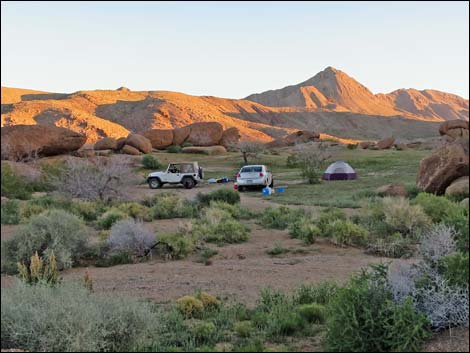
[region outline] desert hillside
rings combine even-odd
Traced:
[[[193,96],[182,93],[166,91],[132,91],[124,87],[114,90],[79,91],[69,94],[53,93],[16,88],[2,87],[1,125],[36,124],[52,124],[86,134],[89,142],[93,142],[104,136],[117,137],[126,136],[130,131],[139,132],[153,128],[175,128],[203,121],[217,121],[225,127],[237,127],[244,139],[267,141],[291,132],[295,129],[307,129],[344,138],[361,139],[378,139],[392,135],[398,138],[409,139],[435,136],[438,123],[444,120],[468,119],[468,101],[454,95],[437,91],[398,90],[388,94],[373,94],[365,87],[341,71],[329,67],[301,84],[250,96],[241,100],[220,98],[209,96]]]
[[[299,84],[248,96],[246,99],[270,106],[277,107],[291,107],[302,108],[312,111],[347,112],[371,115],[390,116],[401,116],[412,119],[438,121],[469,118],[469,101],[453,94],[432,90],[400,89],[388,94],[374,94],[364,86],[343,72],[332,67],[328,67],[313,77]]]

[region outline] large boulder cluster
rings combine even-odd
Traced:
[[[439,130],[440,134],[445,138],[445,143],[435,150],[432,154],[421,161],[417,178],[417,187],[426,192],[438,194],[457,195],[461,194],[468,195],[469,155],[469,125],[467,121],[459,120],[442,122]]]
[[[1,160],[12,160],[17,161],[33,157],[53,156],[73,152],[81,148],[86,142],[86,136],[65,128],[48,125],[16,125],[1,127]]]
[[[198,122],[187,126],[174,129],[153,129],[143,132],[142,135],[149,139],[154,149],[163,149],[173,145],[182,145],[186,143],[195,146],[212,146],[221,145],[227,148],[237,145],[241,137],[239,130],[235,127],[232,127],[225,130],[221,124],[217,122]]]
[[[307,130],[300,130],[293,133],[283,137],[281,137],[267,143],[265,148],[273,148],[293,146],[297,144],[310,142],[311,141],[319,141],[320,137],[319,133]]]

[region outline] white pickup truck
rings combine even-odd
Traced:
[[[273,187],[274,183],[272,174],[265,165],[249,165],[242,167],[237,175],[236,181],[238,186],[238,191],[242,192],[249,187],[264,187],[266,186]]]
[[[180,163],[170,163],[166,171],[154,172],[148,174],[147,179],[148,184],[151,189],[156,189],[161,188],[165,184],[181,184],[187,189],[191,189],[200,182],[203,178],[203,170],[199,167],[197,162],[182,162]]]

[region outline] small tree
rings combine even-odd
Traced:
[[[303,178],[307,179],[309,184],[316,184],[320,182],[322,173],[326,163],[331,157],[326,151],[326,147],[322,142],[317,145],[311,145],[303,144],[295,146],[296,154],[296,159],[299,167],[300,167]]]
[[[239,147],[241,154],[242,152],[243,159],[245,164],[249,164],[249,160],[257,160],[264,151],[264,146],[262,143],[255,141],[244,141],[239,143]]]
[[[132,175],[130,166],[124,161],[114,158],[94,158],[88,160],[68,159],[65,163],[64,169],[57,175],[51,177],[52,184],[56,186],[58,190],[73,197],[93,201],[98,200],[105,201],[109,201],[113,199],[118,199],[124,196],[125,186],[132,183]]]

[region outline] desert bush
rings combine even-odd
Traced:
[[[163,193],[158,195],[151,200],[147,200],[146,204],[151,206],[149,215],[153,219],[158,219],[181,218],[192,217],[196,215],[197,211],[195,205],[192,203],[179,197],[177,194],[171,193]]]
[[[150,213],[150,209],[147,207],[136,202],[128,202],[124,203],[118,204],[116,208],[131,217],[138,220],[149,221],[151,221],[152,217]]]
[[[43,261],[36,252],[31,258],[30,261],[29,266],[23,263],[18,263],[18,270],[20,279],[25,283],[30,285],[35,284],[41,284],[50,286],[54,286],[60,283],[59,273],[57,269],[57,265],[55,257],[53,252]]]
[[[125,197],[126,186],[132,184],[135,178],[129,165],[125,162],[116,158],[97,158],[88,160],[67,160],[61,172],[57,175],[51,177],[51,183],[61,192],[72,197],[90,201],[108,201]]]
[[[45,259],[54,253],[57,261],[57,267],[59,270],[69,268],[78,261],[85,251],[87,235],[83,221],[76,216],[60,210],[49,210],[39,215],[32,217],[29,222],[23,225],[14,233],[13,237],[5,242],[6,250],[6,264],[11,270],[11,263],[23,262],[22,263],[28,264],[32,253],[38,252],[41,257]]]
[[[391,235],[383,237],[376,237],[368,240],[367,248],[366,253],[382,256],[394,258],[408,258],[412,256],[414,252],[413,243],[412,239],[408,237],[404,237],[401,233],[396,232]]]
[[[361,275],[354,276],[344,288],[340,288],[328,307],[327,330],[325,344],[328,351],[419,351],[424,341],[429,335],[427,328],[428,322],[423,315],[416,313],[411,302],[407,299],[401,304],[394,303],[386,285],[386,271],[382,268],[378,268],[372,273],[364,271]]]
[[[183,315],[188,318],[198,318],[203,314],[204,308],[202,301],[193,296],[183,296],[176,301],[176,306],[179,311]]]
[[[321,143],[316,146],[309,146],[304,144],[296,146],[296,149],[298,165],[301,170],[302,177],[306,179],[309,184],[315,184],[320,183],[323,172],[325,165],[330,157],[326,150],[326,146]]]
[[[249,321],[243,321],[239,322],[234,323],[234,330],[235,332],[239,337],[246,338],[251,336],[254,330],[254,329],[251,322]]]
[[[397,231],[405,235],[413,235],[422,231],[431,225],[431,221],[419,205],[411,205],[407,199],[403,198],[384,197],[382,201],[385,218],[385,222],[391,226]]]
[[[197,293],[196,298],[200,300],[202,303],[205,311],[210,310],[215,310],[219,308],[221,304],[221,302],[214,296],[206,292],[201,292]]]
[[[328,225],[333,222],[337,220],[345,220],[347,219],[346,215],[344,211],[338,208],[329,207],[321,211],[320,216],[316,221],[317,225],[321,231],[322,235],[325,236],[330,236],[326,233],[327,227]]]
[[[315,237],[320,235],[321,233],[320,229],[310,217],[302,217],[289,225],[289,232],[292,237],[302,240],[306,244],[313,244],[315,241]]]
[[[469,253],[469,212],[468,208],[460,207],[462,208],[451,208],[447,214],[443,219],[442,223],[452,227],[457,231],[456,240],[456,244],[459,251]]]
[[[290,252],[290,250],[282,246],[282,244],[278,242],[275,242],[273,248],[270,249],[266,251],[267,254],[271,256],[276,256],[284,254]]]
[[[211,263],[211,261],[210,259],[214,256],[218,254],[218,251],[210,248],[206,248],[201,251],[200,251],[198,260],[196,261],[207,265]]]
[[[19,223],[21,219],[20,212],[20,203],[16,200],[8,200],[7,202],[1,205],[1,224],[17,224]]]
[[[163,165],[159,162],[157,158],[150,154],[147,154],[142,157],[142,164],[146,169],[157,170],[161,168],[162,168]]]
[[[350,150],[352,150],[357,149],[358,145],[359,144],[355,144],[349,143],[351,144],[347,144],[347,148]]]
[[[182,151],[182,147],[178,145],[172,145],[166,148],[166,149],[168,153],[181,153]]]
[[[352,245],[361,246],[366,244],[367,239],[368,235],[368,231],[364,228],[349,221],[341,220],[337,220],[328,224],[325,229],[325,234],[333,239],[334,243],[341,245]]]
[[[437,264],[440,259],[455,252],[456,248],[456,244],[455,240],[456,236],[455,228],[447,226],[443,224],[437,224],[424,233],[421,239],[419,247],[419,253],[425,261],[433,265]]]
[[[286,160],[286,167],[291,168],[298,168],[299,166],[299,162],[296,154],[292,154],[288,156]]]
[[[97,221],[98,226],[102,229],[110,229],[113,224],[120,220],[127,218],[126,214],[120,210],[114,207],[112,207],[107,211],[100,216]]]
[[[128,351],[146,343],[151,337],[158,323],[153,309],[150,304],[132,299],[126,299],[115,296],[100,296],[90,293],[87,289],[80,285],[72,283],[65,283],[57,287],[35,286],[20,284],[1,290],[1,348],[19,348],[31,351]]]
[[[249,231],[247,227],[235,219],[227,212],[223,210],[215,208],[207,208],[200,220],[195,223],[193,233],[200,239],[202,239],[208,242],[214,242],[220,245],[228,243],[239,243],[248,240],[249,236]]]
[[[450,213],[458,212],[460,210],[460,206],[456,203],[451,201],[445,197],[435,195],[427,193],[419,193],[413,202],[420,205],[426,214],[431,218],[434,223],[439,223],[443,221],[446,216]]]
[[[279,206],[281,207],[275,208],[269,207],[265,208],[261,215],[259,219],[259,224],[266,228],[282,229],[286,229],[290,224],[295,222],[301,217],[305,216],[305,211],[298,209],[294,209],[283,206]]]
[[[1,195],[9,198],[13,198],[25,200],[30,198],[33,190],[29,182],[24,178],[15,173],[11,167],[7,164],[1,166]]]
[[[147,255],[150,250],[156,243],[156,238],[152,231],[148,230],[141,222],[130,219],[125,219],[116,222],[111,228],[110,235],[107,240],[107,244],[111,252],[124,252],[133,254],[134,256],[141,257]]]
[[[251,219],[254,215],[254,213],[247,208],[240,206],[240,204],[230,204],[226,202],[222,201],[211,201],[210,203],[210,207],[220,209],[226,211],[231,214],[232,217],[236,219]]]
[[[310,285],[304,284],[302,285],[294,292],[293,299],[294,304],[298,305],[318,303],[317,304],[327,305],[330,301],[335,295],[339,287],[336,283],[326,281],[318,284],[314,284]]]
[[[166,247],[164,250],[164,255],[171,258],[177,259],[181,259],[186,257],[190,254],[195,250],[197,245],[197,241],[196,237],[189,233],[179,232],[174,233],[170,233],[164,234],[159,235],[159,242],[166,245]]]
[[[204,206],[209,206],[211,202],[216,201],[221,201],[229,204],[234,205],[240,202],[240,196],[237,191],[226,188],[223,188],[216,190],[206,194],[198,193],[196,197],[196,201],[199,205]]]
[[[95,221],[105,212],[106,208],[105,204],[100,202],[84,201],[74,202],[71,206],[71,212],[77,215],[82,217],[86,222],[91,222]]]
[[[302,318],[306,321],[310,323],[323,324],[325,320],[326,314],[326,310],[324,306],[320,304],[314,303],[310,304],[304,304],[300,306],[299,305],[298,312]]]
[[[45,211],[47,209],[44,207],[30,202],[26,202],[25,204],[24,202],[20,209],[20,218],[21,222],[25,222],[30,218],[35,215],[37,215]]]
[[[198,344],[201,344],[206,342],[209,341],[216,331],[216,327],[213,322],[197,321],[193,321],[191,326],[190,324],[190,330],[195,339]]]
[[[459,252],[452,255],[448,255],[440,259],[438,264],[439,268],[439,272],[441,272],[444,278],[448,281],[449,285],[453,286],[462,287],[468,286],[469,282],[469,254],[467,253],[464,254]]]

